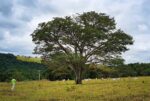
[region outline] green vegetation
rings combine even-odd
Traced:
[[[28,56],[30,57],[22,56],[17,56],[17,60],[19,60],[27,62],[32,62],[41,63],[41,58],[36,57],[32,57]]]
[[[44,80],[40,81],[20,82],[17,82],[17,86],[16,91],[12,92],[10,91],[11,85],[8,83],[0,83],[0,101],[150,101],[150,77],[141,77],[137,78],[131,78],[111,79],[105,79],[101,80],[99,79],[97,80],[95,79],[87,81],[84,80],[82,85],[75,85],[74,81],[48,81]]]
[[[51,63],[50,61],[47,65],[49,66],[46,66],[40,63],[41,64],[34,62],[27,62],[18,60],[17,57],[11,54],[0,54],[0,81],[10,81],[11,78],[15,78],[20,81],[29,80],[37,80],[38,78],[38,70],[41,70],[41,77],[42,79],[55,80],[71,79],[72,81],[75,77],[75,76],[72,70],[66,65],[54,65],[58,62]],[[119,62],[119,63],[118,67],[115,62],[114,64],[116,64],[111,66],[98,65],[94,64],[86,65],[86,67],[84,70],[83,75],[83,79],[88,78],[109,78],[124,77],[133,76],[131,77],[140,76],[150,76],[150,63],[139,63],[129,64],[125,65]]]
[[[27,62],[16,59],[18,58],[12,54],[1,54],[0,52],[0,81],[10,81],[10,79],[15,78],[20,81],[25,80],[37,80],[38,78],[38,70],[41,70],[41,74],[43,77],[43,74],[42,73],[46,71],[47,67],[46,69],[46,66],[39,63],[33,62]]]
[[[98,13],[94,11],[90,11],[92,12],[83,12],[82,14],[78,14],[71,16],[60,17],[56,17],[51,20],[47,22],[40,23],[38,26],[31,35],[32,35],[32,40],[36,45],[34,52],[38,54],[40,54],[44,57],[42,59],[46,62],[53,62],[59,65],[68,65],[68,66],[73,72],[75,76],[75,80],[76,84],[82,84],[83,73],[87,63],[91,63],[89,64],[96,63],[107,64],[114,59],[120,57],[122,53],[128,50],[127,45],[132,45],[133,41],[132,36],[129,35],[120,29],[117,28],[116,25],[115,19],[109,16],[104,13]]]
[[[41,54],[41,58],[37,58],[22,56],[15,56],[12,54],[0,54],[0,82],[6,82],[4,83],[0,83],[0,101],[150,101],[150,77],[143,77],[146,76],[150,76],[150,63],[144,63],[124,64],[124,60],[121,56],[122,53],[128,50],[128,45],[132,45],[133,41],[132,37],[120,29],[117,29],[116,24],[114,18],[110,17],[104,13],[98,13],[94,11],[89,12],[85,12],[81,14],[77,14],[73,16],[60,17],[56,17],[50,21],[46,22],[40,23],[33,33],[31,34],[32,40],[36,45],[34,52],[37,54]],[[17,87],[15,91],[10,90],[11,86],[10,81],[14,77],[17,81]],[[40,77],[41,81],[37,81]],[[127,77],[125,78],[118,78],[120,77]],[[83,78],[85,80],[82,82]]]
[[[93,80],[84,80],[82,85],[76,85],[74,81],[72,81],[75,77],[72,70],[68,67],[63,65],[58,67],[49,62],[48,67],[40,63],[32,62],[28,62],[22,61],[17,59],[17,57],[11,54],[0,54],[0,81],[9,81],[4,83],[0,83],[0,101],[150,101],[150,77],[140,77],[136,78],[135,76],[143,76],[150,75],[150,64],[146,63],[140,64],[139,63],[123,65],[120,61],[118,66],[117,64],[108,66],[100,65],[93,64],[87,65],[83,73],[83,78],[93,78]],[[17,82],[17,86],[16,91],[12,92],[11,87],[10,78],[14,78],[18,80],[23,82]],[[38,70],[41,70],[42,79],[57,80],[55,81],[49,81],[45,80],[37,81],[30,81],[38,79]],[[133,76],[135,77],[131,77],[118,79],[118,77],[126,77],[129,76]],[[72,79],[69,82],[68,79]],[[67,81],[62,80],[66,79]],[[61,80],[63,81],[56,81]]]

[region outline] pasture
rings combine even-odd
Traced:
[[[139,78],[131,77],[133,78],[129,77],[128,78],[114,79],[102,79],[84,80],[82,85],[76,85],[75,86],[74,81],[49,81],[45,80],[37,81],[31,81],[17,82],[17,86],[15,91],[12,92],[10,89],[12,84],[8,83],[0,83],[0,101],[150,101],[150,77],[137,77]]]

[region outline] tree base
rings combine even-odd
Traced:
[[[78,84],[82,84],[82,80],[76,80],[75,83]]]

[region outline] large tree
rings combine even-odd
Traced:
[[[90,12],[86,12],[82,14],[77,14],[72,16],[60,17],[56,17],[50,21],[41,23],[38,26],[32,34],[33,41],[36,45],[35,49],[35,53],[40,54],[42,54],[44,60],[47,61],[53,61],[54,57],[56,57],[62,60],[61,63],[66,64],[74,71],[76,78],[75,80],[77,85],[82,83],[82,74],[86,63],[106,63],[120,55],[124,52],[128,50],[127,45],[129,45],[133,44],[133,42],[132,37],[128,35],[120,29],[116,29],[116,24],[114,19],[103,13],[99,13],[92,11]]]

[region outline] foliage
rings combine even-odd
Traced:
[[[75,76],[73,70],[68,67],[68,66],[64,61],[63,55],[55,55],[57,56],[52,58],[56,58],[52,60],[54,61],[48,62],[46,62],[48,66],[41,64],[29,62],[25,62],[23,61],[17,60],[15,56],[11,54],[0,54],[0,81],[10,81],[11,78],[15,78],[20,81],[25,80],[37,80],[38,78],[38,70],[41,70],[42,75],[42,79],[55,80],[60,80],[67,79],[65,80],[71,79],[71,80],[75,79]],[[133,64],[120,65],[112,67],[112,66],[113,65],[109,66],[98,64],[86,64],[84,70],[82,79],[93,78],[110,78],[125,77],[134,76],[132,77],[139,76],[150,76],[150,63],[131,63]],[[63,66],[62,64],[63,62]]]
[[[86,67],[83,73],[83,77],[84,79],[87,78],[85,79],[92,78],[112,78],[125,77],[129,77],[146,76],[150,76],[150,64],[148,63],[136,63],[132,64],[128,64],[119,66],[112,67],[111,65],[110,67],[108,66],[102,65],[98,64],[100,65],[94,64],[86,65]],[[65,67],[61,67],[60,70],[57,66],[57,68],[49,68],[49,71],[45,72],[50,76],[45,76],[48,78],[46,79],[53,80],[72,79],[76,78],[75,77],[72,70],[69,68]],[[54,79],[54,78],[57,74],[57,73],[57,72],[61,72],[62,73],[58,73],[59,74],[63,73],[62,74],[62,78],[63,77],[62,79],[60,75],[57,79]],[[67,78],[64,77],[63,74],[67,74]],[[55,74],[53,73],[54,71],[55,73]],[[58,68],[58,71],[57,70]]]
[[[49,60],[51,61],[53,56],[61,54],[63,54],[65,62],[63,63],[67,63],[72,70],[73,70],[76,77],[75,80],[77,84],[81,84],[82,82],[82,77],[83,71],[85,67],[85,64],[90,63],[107,63],[113,59],[121,55],[121,53],[126,51],[128,50],[126,46],[129,45],[133,44],[133,42],[132,37],[128,35],[120,29],[116,29],[116,24],[114,19],[103,13],[97,13],[93,11],[89,12],[86,12],[82,14],[78,14],[75,16],[67,16],[63,18],[59,17],[57,17],[50,21],[41,23],[39,25],[32,34],[33,41],[36,45],[35,49],[35,53],[43,55],[44,62],[45,61]]]
[[[17,57],[12,54],[4,54],[0,53],[0,81],[10,81],[10,79],[15,78],[20,81],[25,80],[37,80],[38,78],[38,70],[41,70],[43,73],[46,69],[46,66],[38,63],[30,62],[21,61],[17,59]]]
[[[114,67],[123,66],[124,65],[124,61],[125,61],[121,56],[117,56],[117,57],[108,62],[107,63],[108,66]]]

